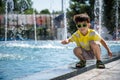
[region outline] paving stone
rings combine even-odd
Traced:
[[[120,59],[115,61],[114,61],[110,63],[106,64],[106,68],[104,69],[95,69],[97,68],[88,71],[81,74],[68,79],[66,80],[120,80],[120,67],[119,69],[120,65]]]

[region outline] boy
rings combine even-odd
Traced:
[[[100,44],[99,46],[98,42],[102,44],[106,49],[108,53],[109,56],[112,57],[112,53],[111,51],[104,40],[95,30],[91,29],[89,29],[90,25],[90,19],[88,15],[86,14],[77,14],[79,15],[75,15],[73,19],[76,24],[76,26],[78,30],[73,34],[72,35],[69,39],[64,40],[60,43],[65,44],[67,44],[71,42],[75,42],[77,45],[76,49],[75,47],[73,51],[76,57],[79,57],[77,58],[81,60],[76,64],[77,69],[78,68],[81,68],[86,66],[86,60],[93,59],[94,59],[94,55],[95,56],[97,61],[96,62],[96,67],[99,68],[105,68],[105,66],[101,60],[100,55],[101,55]]]

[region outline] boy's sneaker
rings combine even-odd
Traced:
[[[77,69],[78,68],[82,68],[86,66],[86,60],[82,60],[76,64]]]
[[[100,60],[97,60],[96,65],[97,68],[104,69],[105,67],[104,63]]]

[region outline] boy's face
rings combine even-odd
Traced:
[[[89,26],[90,28],[90,23],[89,23],[85,21],[81,22],[78,22],[76,25],[77,29],[83,34],[86,34],[88,30]]]

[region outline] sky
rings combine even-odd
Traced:
[[[33,2],[33,6],[32,7],[38,11],[40,11],[44,9],[48,9],[51,13],[54,9],[54,11],[61,11],[62,9],[62,3],[61,5],[62,0],[36,0],[32,0]],[[66,2],[66,6],[68,9],[69,5],[69,0],[64,0],[62,1],[66,1],[64,3]]]

